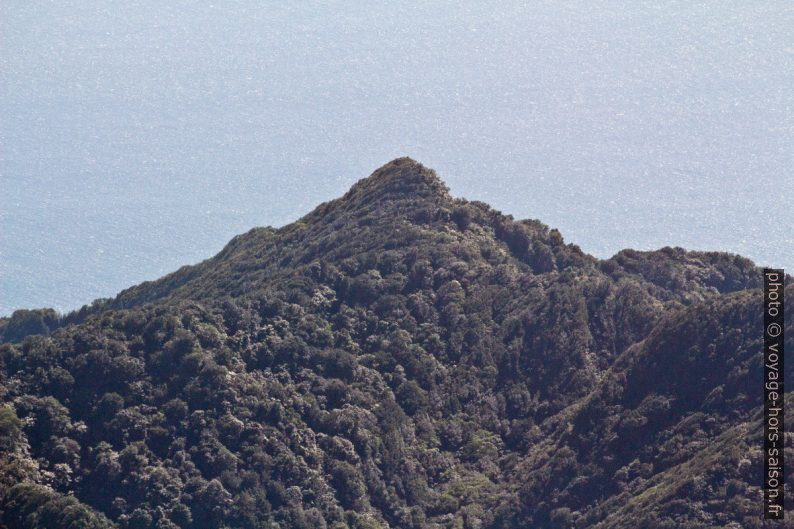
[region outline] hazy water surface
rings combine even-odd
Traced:
[[[349,2],[260,3],[249,0],[194,2],[131,1],[51,2],[12,0],[0,6],[0,315],[20,307],[52,306],[64,311],[212,255],[232,236],[257,225],[282,225],[309,211],[317,203],[341,195],[352,183],[394,157],[408,155],[436,169],[455,195],[483,200],[514,216],[538,218],[561,229],[566,239],[601,257],[625,248],[651,249],[669,245],[743,253],[760,263],[794,269],[794,8],[788,1],[636,2],[485,1]],[[782,206],[777,215],[766,207],[771,196]]]

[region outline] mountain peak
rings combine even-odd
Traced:
[[[368,177],[357,182],[343,198],[349,200],[364,200],[368,201],[399,198],[411,198],[430,199],[434,201],[445,201],[451,199],[447,187],[437,175],[435,171],[408,157],[400,157],[389,162],[377,169]]]

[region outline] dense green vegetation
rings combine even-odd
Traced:
[[[760,528],[761,274],[749,260],[737,256],[667,248],[654,252],[623,251],[608,261],[590,257],[538,221],[517,221],[480,203],[452,199],[433,172],[406,158],[382,167],[340,199],[322,205],[301,220],[281,229],[259,228],[233,239],[218,256],[64,317],[45,311],[20,311],[0,324],[6,343],[0,347],[0,516],[7,528],[114,527],[134,529],[397,528]],[[794,330],[786,320],[789,351]]]

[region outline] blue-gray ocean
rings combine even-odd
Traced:
[[[794,8],[788,1],[657,2],[467,0],[408,2],[302,2],[112,0],[42,2],[12,0],[0,3],[0,316],[22,307],[54,307],[64,312],[214,254],[234,235],[257,225],[282,225],[346,191],[351,184],[394,157],[408,155],[437,170],[454,195],[481,200],[518,218],[539,218],[595,256],[607,257],[622,248],[653,249],[668,245],[742,253],[761,264],[794,269]]]

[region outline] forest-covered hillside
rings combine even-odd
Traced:
[[[0,525],[8,528],[231,529],[318,528],[322,529],[717,528],[764,528],[761,517],[762,277],[752,262],[736,255],[667,248],[652,252],[626,250],[605,261],[591,257],[537,220],[516,220],[481,203],[452,198],[434,172],[405,157],[385,165],[342,196],[282,229],[257,228],[233,239],[217,256],[63,317],[49,310],[20,311],[0,323],[0,495]],[[788,350],[794,350],[790,309],[786,323]],[[794,461],[791,435],[786,444],[789,461]]]

